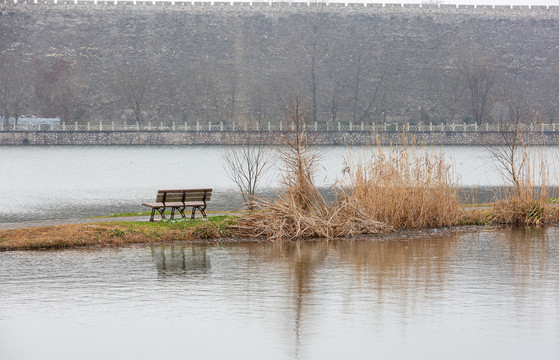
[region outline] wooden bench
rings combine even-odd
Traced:
[[[155,202],[151,203],[143,203],[142,205],[147,206],[152,208],[150,221],[154,222],[154,217],[156,209],[160,214],[162,219],[166,219],[164,213],[167,208],[171,208],[171,219],[174,219],[175,210],[179,211],[183,218],[186,218],[184,211],[188,207],[192,207],[191,219],[195,219],[195,212],[197,208],[206,220],[207,217],[205,211],[207,204],[211,197],[212,189],[179,189],[175,190],[158,190],[157,196]]]

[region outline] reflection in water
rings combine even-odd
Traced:
[[[162,245],[156,246],[152,245],[150,249],[157,271],[159,277],[190,274],[204,274],[208,272],[211,267],[210,259],[207,255],[206,247],[176,246],[166,246]]]
[[[281,242],[270,244],[270,250],[261,245],[249,245],[252,249],[249,256],[257,257],[261,261],[281,262],[287,266],[291,275],[290,290],[292,297],[286,309],[294,309],[292,313],[285,316],[293,319],[294,343],[295,358],[299,358],[305,319],[313,315],[304,316],[306,308],[315,305],[317,300],[313,298],[313,291],[329,291],[320,285],[326,280],[320,273],[325,274],[342,289],[337,290],[345,303],[353,303],[364,294],[368,294],[366,300],[376,304],[375,314],[381,318],[384,301],[397,304],[399,308],[399,316],[404,320],[410,316],[409,311],[415,307],[414,299],[427,297],[438,297],[443,286],[446,269],[446,262],[440,260],[455,257],[457,235],[451,235],[443,239],[431,240],[422,239],[393,241],[357,241]],[[338,273],[337,269],[346,269],[351,271]],[[387,293],[386,300],[382,294]],[[421,283],[421,289],[416,288]],[[264,250],[259,252],[254,249]]]
[[[559,352],[559,228],[487,231],[407,240],[353,240],[306,242],[227,244],[204,246],[157,246],[116,250],[0,253],[1,290],[0,305],[0,348],[7,359],[135,358],[178,357],[186,347],[191,358],[294,359],[359,359],[374,356],[383,359],[417,358],[422,359],[523,358],[557,359]],[[63,338],[65,346],[51,347]]]

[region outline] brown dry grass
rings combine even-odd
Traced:
[[[357,208],[353,207],[351,203],[336,204],[331,206],[314,207],[306,209],[302,208],[295,197],[288,193],[281,196],[275,200],[265,203],[261,203],[265,210],[248,215],[240,219],[235,228],[237,235],[244,237],[265,237],[272,240],[291,240],[315,238],[330,238],[349,237],[362,234],[374,234],[391,231],[391,227],[386,224],[368,218],[364,212]]]
[[[503,150],[491,149],[491,154],[501,166],[500,172],[508,175],[512,188],[505,190],[505,199],[495,202],[492,208],[492,218],[495,223],[514,226],[543,226],[555,223],[559,220],[559,208],[547,202],[550,197],[548,182],[556,182],[557,174],[550,173],[555,167],[549,164],[543,148],[529,149],[523,141],[524,133],[517,129],[513,132],[515,141]]]
[[[314,175],[319,156],[312,147],[312,141],[309,137],[306,130],[307,116],[306,105],[296,96],[291,99],[291,104],[285,110],[289,126],[294,130],[286,135],[284,141],[287,146],[279,151],[283,163],[282,180],[284,191],[277,199],[270,201],[260,201],[260,207],[266,210],[253,213],[240,219],[235,230],[239,236],[248,237],[265,237],[271,239],[291,240],[309,238],[327,238],[351,236],[366,233],[376,233],[387,230],[388,226],[372,219],[367,218],[358,208],[354,208],[350,202],[344,202],[329,206],[314,184]]]
[[[216,219],[210,218],[210,221],[203,221],[167,223],[121,222],[64,225],[8,230],[0,230],[0,251],[13,250],[54,249],[85,247],[115,247],[133,244],[184,241],[193,241],[224,238],[230,236],[229,226],[235,222],[231,217],[220,217]]]
[[[372,234],[391,231],[395,229],[451,226],[459,223],[462,208],[458,202],[456,190],[453,186],[449,170],[442,155],[416,155],[411,146],[392,147],[388,155],[380,147],[373,151],[371,158],[359,163],[352,162],[346,169],[349,176],[349,182],[342,184],[336,201],[329,205],[320,194],[313,181],[314,169],[319,157],[313,152],[305,130],[305,109],[297,97],[293,103],[286,111],[287,117],[294,131],[286,141],[287,149],[281,152],[284,164],[283,175],[284,193],[274,200],[259,203],[264,210],[240,219],[236,229],[239,236],[289,240],[307,238],[328,238],[353,236],[361,234]]]
[[[547,174],[548,166],[540,155],[540,159],[528,157],[526,153],[524,154],[526,161],[522,170],[517,174],[518,178],[517,183],[510,189],[505,190],[507,193],[505,199],[495,202],[492,208],[492,218],[495,223],[506,225],[519,226],[545,226],[559,221],[559,209],[555,206],[547,202],[550,196],[547,184]],[[533,171],[531,166],[535,161],[539,161],[539,176],[534,176]]]
[[[103,225],[81,225],[65,225],[9,230],[0,231],[0,250],[48,249],[94,246],[121,246],[132,243],[145,242],[147,236],[137,233],[130,233],[125,236],[121,234],[121,229],[115,226]]]
[[[380,147],[371,150],[367,158],[357,161],[353,160],[351,153],[346,168],[347,178],[343,187],[342,200],[351,204],[366,214],[366,217],[389,225],[396,229],[413,228],[444,227],[458,224],[464,210],[459,203],[455,182],[451,168],[446,162],[442,151],[437,152],[432,149],[420,152],[413,146],[407,145],[389,147],[386,151]]]

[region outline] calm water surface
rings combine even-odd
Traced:
[[[223,168],[222,147],[203,146],[175,147],[132,146],[96,147],[73,146],[47,147],[0,147],[0,222],[11,222],[41,219],[75,218],[145,210],[140,203],[153,200],[158,189],[169,188],[213,187],[215,191],[209,210],[231,210],[241,207],[241,198]],[[461,185],[490,186],[502,184],[502,178],[492,165],[486,150],[482,147],[450,147],[444,149]],[[340,177],[348,151],[343,147],[320,147],[322,158],[316,180],[319,187],[328,188]],[[268,194],[277,190],[279,175],[277,169],[273,168],[262,183]],[[547,148],[548,157],[555,159],[559,158],[556,148]],[[365,147],[354,147],[353,151],[356,157],[367,151]]]
[[[149,359],[159,358],[224,359],[360,359],[558,359],[559,352],[559,228],[544,230],[509,230],[456,235],[426,239],[387,241],[345,241],[306,243],[276,243],[203,246],[162,246],[116,249],[0,253],[0,358],[5,360],[28,359]]]

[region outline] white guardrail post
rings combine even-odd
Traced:
[[[50,123],[34,125],[27,122],[11,127],[15,130],[24,131],[121,131],[134,130],[163,131],[244,131],[259,131],[263,130],[272,131],[283,131],[283,122],[274,123],[268,122],[261,124],[257,122],[251,123],[238,123],[232,122],[228,124],[221,122],[202,124],[198,121],[191,126],[185,120],[184,125],[179,125],[174,121],[167,125],[161,122],[152,126],[150,120],[145,126],[137,125],[117,124],[113,121],[105,127],[102,120],[92,125],[88,122],[81,125],[76,122],[67,124],[63,122],[59,124]],[[346,131],[388,131],[395,131],[404,130],[416,132],[450,131],[454,132],[458,131],[475,133],[479,132],[500,131],[506,127],[499,123],[490,124],[486,122],[484,125],[461,123],[442,123],[434,125],[431,121],[429,125],[421,123],[413,125],[408,122],[402,123],[402,127],[398,122],[378,124],[374,122],[366,124],[362,121],[358,123],[337,121],[332,123],[328,122],[321,125],[317,122],[309,124],[307,130],[314,131],[335,131],[339,132]],[[531,123],[522,125],[521,130],[532,132],[558,132],[559,130],[556,123]],[[3,119],[0,123],[0,131],[10,130]],[[291,126],[292,132],[295,127]]]

